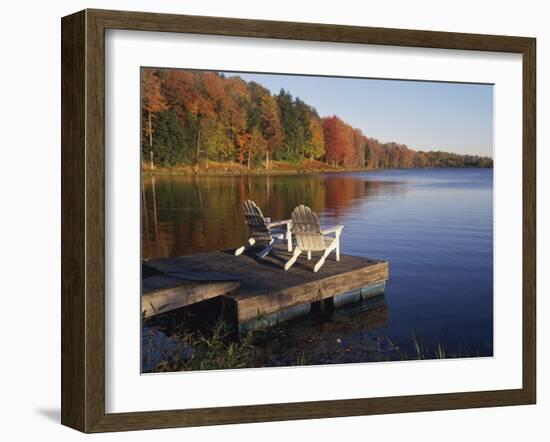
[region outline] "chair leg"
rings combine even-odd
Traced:
[[[248,243],[248,245],[243,246],[235,250],[235,256],[239,256],[240,255],[249,247],[254,245],[256,241],[255,240],[254,238],[249,238]]]
[[[312,256],[311,251],[308,251],[307,254],[307,259],[310,260],[311,260]]]
[[[285,263],[284,267],[285,271],[287,270],[294,264],[301,253],[301,251],[299,248],[295,248],[294,251],[293,256]]]
[[[286,236],[287,240],[287,248],[288,252],[292,252],[292,234],[291,230],[287,228]]]
[[[340,231],[337,231],[336,234],[336,261],[340,261]]]
[[[272,248],[272,246],[270,245],[268,245],[261,251],[256,254],[259,258],[263,259],[264,258],[271,252]]]
[[[314,272],[318,272],[319,270],[323,265],[326,259],[332,250],[333,249],[326,249],[323,254],[320,260],[315,264],[314,268]]]

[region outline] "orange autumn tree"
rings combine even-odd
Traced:
[[[280,120],[279,110],[276,99],[272,96],[268,94],[263,97],[260,105],[262,120],[262,130],[265,141],[266,139],[265,154],[265,165],[266,169],[270,169],[270,160],[274,153],[279,147],[283,139],[283,133]]]
[[[366,141],[365,137],[360,129],[353,129],[352,140],[352,144],[351,155],[349,155],[348,160],[349,164],[353,166],[354,165],[361,167],[365,167],[365,159]]]
[[[325,145],[327,162],[337,165],[341,163],[344,159],[346,151],[346,124],[335,115],[323,119],[323,128]]]
[[[354,131],[353,127],[345,123],[344,124],[343,132],[344,134],[344,151],[342,161],[343,165],[347,167],[354,167],[356,164],[356,147],[354,143]]]
[[[325,141],[322,121],[315,110],[311,109],[309,117],[309,130],[311,135],[310,138],[304,147],[304,155],[309,158],[310,163],[315,159],[322,158],[325,154]]]
[[[182,124],[185,120],[185,114],[189,113],[195,116],[198,114],[200,105],[201,98],[198,86],[196,81],[197,77],[195,73],[191,71],[183,70],[167,70],[163,83],[163,92],[165,95],[168,106],[177,114]]]
[[[144,68],[142,72],[141,83],[141,88],[142,110],[146,114],[144,131],[148,139],[150,151],[150,163],[151,169],[154,169],[153,136],[154,130],[153,121],[157,113],[167,109],[166,99],[161,92],[161,81],[152,68]]]
[[[268,144],[263,135],[261,131],[258,127],[254,127],[250,135],[250,139],[247,145],[247,150],[246,148],[247,156],[247,165],[248,169],[251,169],[252,163],[255,157],[262,155],[267,151]]]
[[[243,165],[244,160],[247,153],[248,148],[251,138],[251,134],[245,132],[241,133],[235,134],[235,138],[237,146],[237,153],[236,158],[240,165]]]
[[[235,148],[235,158],[241,165],[244,160],[246,146],[250,138],[250,134],[247,130],[248,121],[247,120],[247,109],[250,97],[250,93],[246,83],[240,77],[232,77],[225,80],[225,91],[224,96],[221,102],[220,115],[220,119],[227,132],[233,141]]]

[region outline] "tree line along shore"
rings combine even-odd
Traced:
[[[235,174],[291,172],[319,172],[405,168],[480,167],[493,167],[492,158],[473,155],[463,155],[442,151],[416,151],[396,142],[383,143],[364,134],[361,130],[350,125],[337,116],[321,117],[313,107],[283,89],[276,95],[258,83],[245,81],[237,76],[228,77],[217,72],[170,69],[142,68],[141,77],[142,136],[142,170],[156,173],[203,174]]]

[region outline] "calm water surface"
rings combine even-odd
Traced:
[[[249,198],[255,201],[266,215],[275,219],[288,218],[295,205],[306,204],[318,213],[323,225],[345,224],[341,241],[342,253],[387,260],[390,265],[390,278],[386,287],[385,302],[387,309],[383,321],[377,321],[374,327],[346,327],[343,338],[351,342],[358,341],[364,333],[377,333],[398,341],[406,339],[415,330],[430,346],[445,341],[448,351],[455,351],[461,347],[471,354],[481,349],[487,354],[492,353],[493,329],[493,174],[491,169],[436,169],[432,170],[395,170],[342,174],[243,177],[144,177],[143,189],[142,242],[143,258],[183,255],[240,247],[248,237],[241,209],[242,202]]]

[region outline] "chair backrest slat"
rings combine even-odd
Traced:
[[[321,226],[317,215],[308,206],[301,205],[296,207],[292,213],[292,231],[296,238],[297,247],[303,251],[321,251],[325,250],[325,244],[323,236],[321,232]]]
[[[271,241],[272,237],[269,230],[267,222],[261,211],[254,202],[250,200],[246,200],[243,204],[243,206],[245,221],[249,228],[252,239],[253,237],[256,241],[267,242]]]

